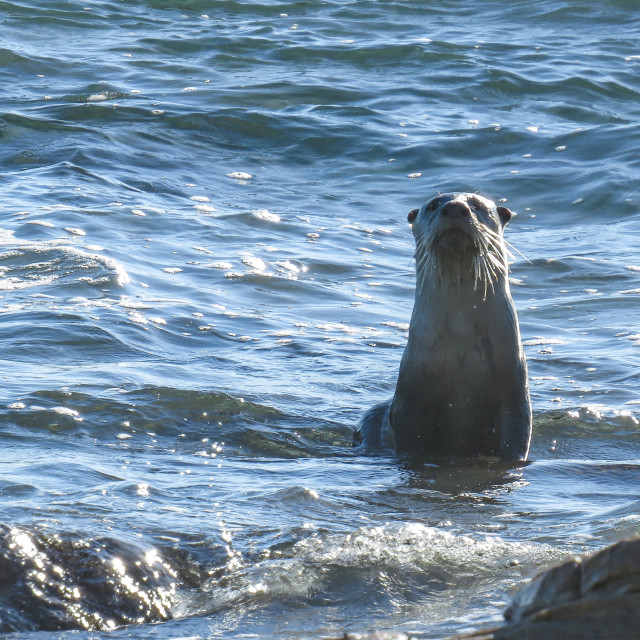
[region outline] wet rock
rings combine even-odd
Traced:
[[[154,548],[146,548],[132,542],[116,540],[107,537],[89,538],[74,534],[55,534],[0,524],[0,632],[35,630],[51,631],[69,629],[108,630],[127,624],[164,621],[171,618],[170,608],[176,587],[176,573]]]
[[[619,542],[581,560],[571,560],[539,574],[517,594],[505,612],[506,625],[495,629],[479,631],[469,635],[457,636],[449,640],[567,640],[636,640],[640,638],[640,538]]]

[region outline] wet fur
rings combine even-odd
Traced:
[[[444,194],[433,199],[409,215],[416,243],[416,298],[410,326],[408,342],[401,363],[394,399],[375,406],[364,415],[355,437],[368,449],[395,448],[398,452],[431,455],[497,456],[507,459],[526,459],[530,442],[531,416],[526,363],[520,339],[518,320],[509,290],[507,254],[502,233],[512,214],[509,210],[474,194]]]

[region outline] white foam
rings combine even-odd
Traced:
[[[280,222],[281,219],[279,215],[271,213],[266,209],[260,209],[252,211],[253,215],[258,218],[266,221],[275,223]]]
[[[253,176],[253,175],[246,172],[239,171],[235,171],[226,174],[227,176],[228,177],[239,180],[248,180],[254,177]]]
[[[479,539],[416,523],[398,523],[374,527],[364,527],[347,534],[317,535],[301,540],[287,550],[263,550],[263,561],[252,565],[240,564],[226,576],[223,584],[213,578],[207,585],[207,605],[217,608],[259,593],[265,593],[274,598],[292,597],[305,597],[317,591],[332,573],[346,569],[363,573],[392,571],[423,576],[426,572],[436,571],[438,575],[450,575],[452,580],[471,576],[494,575],[508,567],[538,565],[554,557],[554,550],[548,545],[508,542],[498,537],[489,536]]]
[[[241,256],[242,263],[248,267],[259,272],[263,272],[267,270],[268,266],[266,262],[259,258],[250,254],[245,254]]]
[[[363,527],[350,534],[337,534],[326,537],[311,537],[297,543],[292,550],[295,556],[304,558],[322,566],[329,564],[343,566],[384,566],[406,570],[423,571],[429,567],[450,568],[473,566],[474,571],[491,571],[496,568],[502,568],[507,563],[546,559],[553,551],[546,545],[508,542],[497,536],[487,536],[481,539],[454,533],[419,523],[402,523],[373,527]]]
[[[564,345],[568,343],[563,340],[552,338],[547,338],[538,336],[530,339],[525,340],[521,343],[525,346],[551,345]]]

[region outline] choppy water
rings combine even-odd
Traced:
[[[496,621],[515,586],[547,563],[640,532],[639,327],[640,28],[635,1],[446,0],[431,8],[419,2],[97,1],[0,1],[0,290],[1,393],[0,628],[5,635],[88,638],[318,638],[352,630],[393,628],[431,639]],[[413,245],[405,214],[437,191],[477,190],[519,212],[507,235],[518,251],[512,266],[513,289],[529,363],[535,419],[531,465],[513,471],[474,465],[437,468],[360,455],[349,447],[353,428],[364,410],[392,393],[413,299]],[[68,632],[74,625],[99,631]]]

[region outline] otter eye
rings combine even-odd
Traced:
[[[436,197],[431,200],[425,207],[425,212],[427,211],[431,211],[435,210],[435,209],[446,201],[446,196],[439,196],[441,197]]]
[[[468,199],[468,203],[473,207],[477,209],[485,209],[485,208],[484,204],[477,198],[473,197]]]
[[[409,212],[409,213],[407,218],[409,223],[413,223],[415,219],[416,219],[419,212],[419,209],[414,209]]]

